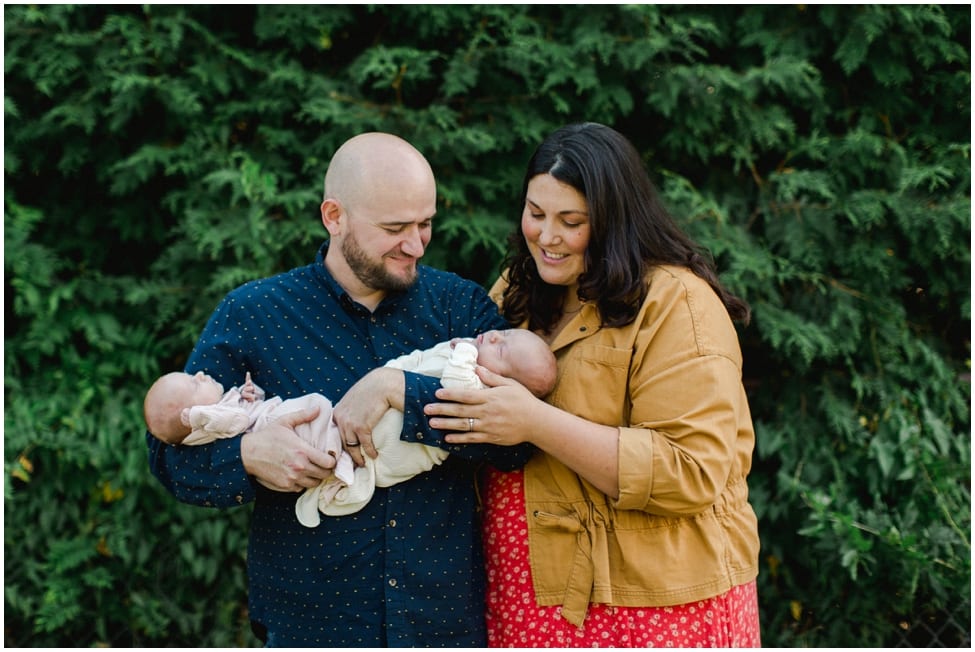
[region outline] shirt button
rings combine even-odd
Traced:
[[[389,527],[396,527],[397,523],[395,519],[390,519],[388,523]]]
[[[423,434],[419,432],[417,434],[416,432],[416,437],[418,440],[422,440],[423,438]]]
[[[394,587],[398,584],[397,583],[396,579],[390,579],[388,582],[389,586]]]

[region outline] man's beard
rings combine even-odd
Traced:
[[[377,263],[370,260],[365,252],[359,245],[353,233],[349,233],[342,243],[341,248],[343,255],[351,269],[361,283],[374,290],[393,291],[402,291],[408,289],[415,281],[417,276],[415,268],[408,278],[402,278],[389,273],[381,260]]]

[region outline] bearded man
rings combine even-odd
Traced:
[[[248,372],[269,396],[293,397],[316,392],[338,401],[333,412],[348,451],[360,465],[365,454],[375,457],[370,431],[389,406],[405,412],[401,440],[439,447],[452,452],[444,463],[407,481],[376,492],[366,508],[351,515],[324,519],[318,528],[302,527],[294,513],[299,492],[318,485],[331,474],[336,460],[295,435],[294,426],[317,416],[310,410],[245,435],[194,447],[169,446],[146,433],[150,468],[159,481],[181,502],[218,508],[254,503],[248,549],[249,609],[253,630],[267,646],[388,647],[486,647],[483,565],[475,493],[475,471],[484,460],[503,470],[525,463],[527,447],[451,446],[444,441],[445,432],[429,428],[422,406],[435,400],[436,378],[381,367],[385,361],[438,342],[508,327],[484,289],[473,281],[419,264],[431,237],[436,207],[436,183],[429,163],[412,145],[392,134],[368,133],[352,137],[335,152],[326,174],[321,219],[329,235],[313,263],[268,278],[252,281],[230,292],[215,309],[188,360],[185,372],[204,371],[228,387]]]

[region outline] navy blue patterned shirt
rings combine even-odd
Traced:
[[[387,489],[378,488],[365,509],[344,517],[324,516],[318,528],[304,528],[294,515],[298,493],[273,492],[246,475],[240,457],[240,437],[201,446],[169,446],[147,435],[151,471],[179,501],[222,508],[255,501],[248,550],[249,604],[254,630],[272,646],[385,646],[486,647],[484,624],[484,583],[475,487],[477,466],[485,461],[509,470],[527,461],[528,447],[450,446],[443,441],[443,432],[431,429],[421,411],[439,385],[438,379],[407,372],[403,439],[441,446],[452,453],[439,467]],[[390,294],[372,313],[349,298],[324,267],[325,243],[313,264],[246,284],[228,294],[213,313],[187,363],[187,372],[204,370],[227,387],[241,385],[247,370],[269,396],[293,397],[315,391],[337,402],[358,379],[387,360],[453,337],[465,337],[507,326],[482,287],[456,275],[420,265],[417,282],[406,292]]]

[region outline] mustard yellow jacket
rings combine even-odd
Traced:
[[[596,423],[618,427],[620,498],[614,501],[549,454],[539,451],[524,468],[531,570],[539,605],[562,605],[562,615],[580,627],[590,602],[624,606],[668,606],[711,597],[757,578],[759,543],[756,517],[748,501],[747,475],[751,467],[754,433],[742,379],[742,357],[736,332],[722,303],[707,283],[684,268],[664,266],[648,274],[649,293],[634,323],[620,328],[602,328],[594,305],[586,304],[550,345],[558,361],[558,381],[547,402]],[[506,283],[502,276],[490,292],[498,302]]]

